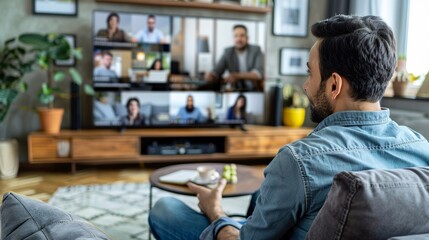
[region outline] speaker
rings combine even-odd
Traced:
[[[282,124],[283,101],[282,91],[282,87],[277,85],[270,88],[269,114],[269,125],[274,126],[281,126]]]
[[[80,130],[81,128],[82,122],[81,113],[81,105],[80,90],[80,86],[72,81],[71,86],[71,129],[74,130]]]

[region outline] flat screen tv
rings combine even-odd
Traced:
[[[265,22],[214,18],[120,12],[94,11],[93,16],[93,85],[96,92],[93,103],[93,126],[98,127],[128,127],[138,128],[149,127],[210,126],[240,125],[245,123],[256,124],[264,124],[264,98],[263,87],[247,90],[235,88],[223,82],[209,82],[204,80],[204,74],[212,69],[222,56],[224,49],[233,45],[233,26],[239,24],[245,25],[248,29],[249,43],[258,45],[265,51]]]

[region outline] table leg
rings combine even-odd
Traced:
[[[151,210],[152,206],[152,196],[153,198],[152,192],[153,188],[152,184],[150,184],[149,193],[149,211]],[[150,228],[148,225],[149,229],[148,227],[148,231],[149,237],[148,235],[148,240],[151,240],[151,235],[152,237]]]

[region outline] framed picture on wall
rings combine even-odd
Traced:
[[[273,26],[273,35],[283,36],[302,37],[306,37],[308,33],[308,22],[309,0],[283,0],[281,1],[274,1]]]
[[[77,16],[78,10],[78,0],[32,0],[33,4],[33,14],[40,15],[51,15],[72,16]]]
[[[76,62],[76,60],[74,56],[73,55],[70,59],[64,60],[56,60],[55,63],[56,66],[63,66],[68,67],[75,66]],[[76,48],[76,36],[72,34],[63,34],[68,42],[71,48],[72,49]]]
[[[298,76],[303,75],[307,75],[307,65],[309,54],[309,49],[305,48],[281,48],[280,51],[280,75],[296,75]]]

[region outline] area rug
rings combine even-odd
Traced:
[[[119,184],[97,185],[83,185],[59,188],[49,201],[50,204],[81,217],[92,223],[108,235],[114,240],[145,239],[149,239],[149,230],[147,221],[149,206],[149,184],[145,183],[121,183]],[[250,196],[243,196],[245,197],[227,198],[223,199],[223,203],[224,209],[227,214],[245,214],[250,200]],[[182,200],[188,205],[194,209],[198,210],[196,197],[188,196],[184,196],[167,192],[153,187],[153,205],[160,197],[172,196]]]

